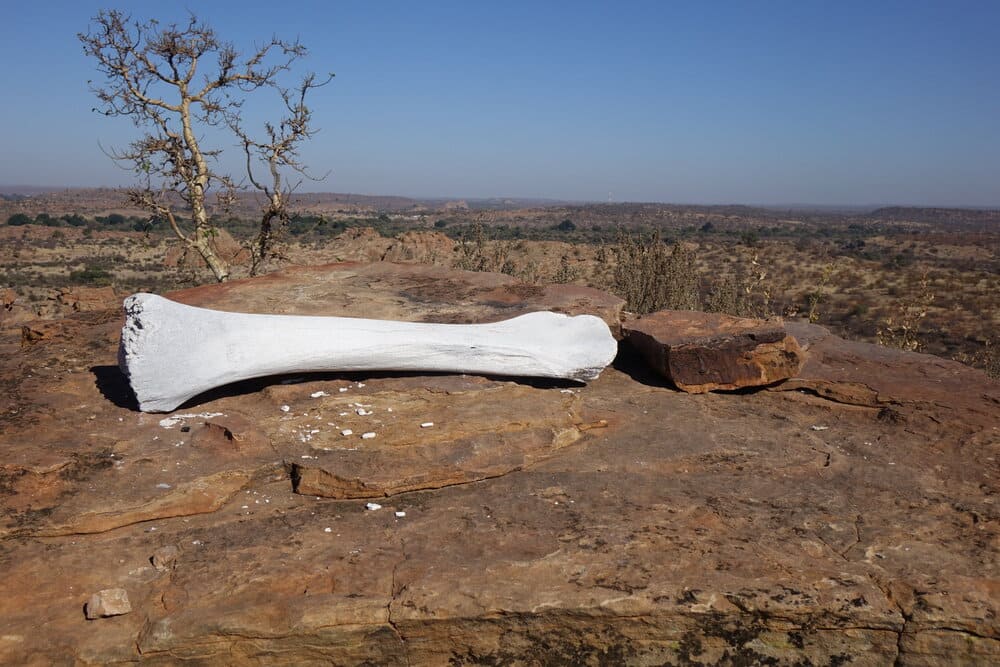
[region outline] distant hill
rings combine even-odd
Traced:
[[[478,210],[509,210],[523,208],[544,208],[566,204],[557,200],[518,198],[415,198],[399,196],[344,193],[303,192],[292,195],[292,207],[299,211],[325,215],[337,212],[366,213],[409,213],[418,214],[426,212],[457,209]],[[47,212],[52,214],[77,213],[85,215],[106,214],[111,211],[135,214],[142,213],[126,205],[125,189],[107,188],[49,188],[30,186],[0,186],[0,213],[22,212],[32,214]],[[236,215],[257,215],[262,205],[261,194],[254,192],[244,192],[239,194],[232,212]]]
[[[902,221],[920,222],[945,225],[950,224],[972,225],[981,224],[1000,224],[1000,210],[993,210],[953,208],[907,207],[895,206],[876,209],[869,214],[870,217],[888,221]]]

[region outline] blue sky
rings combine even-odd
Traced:
[[[244,48],[271,35],[300,38],[312,51],[304,67],[338,76],[311,98],[320,132],[303,153],[315,171],[332,175],[312,190],[424,196],[509,196],[596,200],[719,203],[883,204],[1000,206],[1000,2],[560,2],[221,2],[189,3],[223,37]],[[126,9],[138,18],[185,20],[184,3],[124,2],[116,5],[66,0],[7,4],[0,27],[0,76],[5,94],[0,110],[0,184],[107,186],[128,184],[131,176],[113,165],[100,148],[124,144],[137,133],[131,123],[90,113],[95,102],[86,84],[98,74],[74,37],[103,6]]]

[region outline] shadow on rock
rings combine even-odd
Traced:
[[[619,345],[618,354],[610,366],[627,375],[635,381],[644,385],[677,390],[674,386],[652,369],[634,346],[623,340]]]
[[[95,375],[95,383],[98,389],[105,398],[119,407],[135,411],[139,410],[138,402],[128,382],[127,378],[117,366],[107,365],[93,366],[89,370]]]
[[[220,386],[197,395],[176,408],[175,410],[192,409],[202,404],[223,398],[257,393],[270,386],[296,384],[319,381],[345,381],[355,383],[386,379],[430,378],[445,378],[462,374],[443,372],[411,371],[379,371],[375,372],[317,372],[274,375],[244,380]],[[540,389],[555,389],[581,387],[580,383],[572,380],[526,377],[483,375],[473,375],[494,382],[511,382]],[[134,398],[132,405],[136,405]]]

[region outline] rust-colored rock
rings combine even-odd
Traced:
[[[0,292],[0,328],[18,326],[37,318],[35,311],[21,300],[13,289],[7,288]]]
[[[978,371],[944,360],[840,340],[819,327],[787,325],[810,354],[802,373],[770,391],[689,395],[666,387],[631,350],[586,387],[449,375],[300,375],[250,382],[208,394],[168,416],[137,413],[115,364],[120,317],[75,312],[23,350],[18,329],[0,329],[0,619],[0,664],[450,664],[994,664],[1000,654],[1000,522],[997,515],[1000,387]],[[501,318],[518,309],[574,304],[585,295],[605,310],[613,298],[521,285],[506,277],[398,265],[314,267],[181,293],[176,297],[223,309],[313,314],[374,314],[420,320]],[[132,613],[87,623],[81,612],[91,593],[111,587],[127,589]]]
[[[121,300],[112,287],[78,287],[58,289],[55,298],[58,303],[77,312],[87,312],[121,308]]]
[[[450,264],[452,258],[455,254],[456,242],[446,235],[439,232],[421,231],[408,231],[399,235],[387,249],[381,257],[381,261],[402,262],[418,262],[428,264]]]
[[[804,354],[794,337],[787,334],[780,319],[762,320],[735,317],[723,314],[688,311],[661,311],[628,321],[622,326],[627,341],[637,348],[654,370],[685,392],[694,393],[769,385],[797,375],[804,361]]]
[[[0,291],[0,306],[2,306],[3,310],[12,310],[17,300],[17,294],[12,288],[6,288]]]

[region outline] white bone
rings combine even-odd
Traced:
[[[152,294],[137,293],[124,301],[126,319],[121,335],[118,364],[128,378],[143,412],[167,412],[207,390],[237,381],[270,375],[318,371],[436,371],[496,375],[571,379],[581,381],[595,379],[614,358],[618,346],[604,321],[593,315],[570,316],[551,312],[536,312],[495,323],[462,325],[417,323],[338,317],[269,315],[224,312],[183,305]]]

